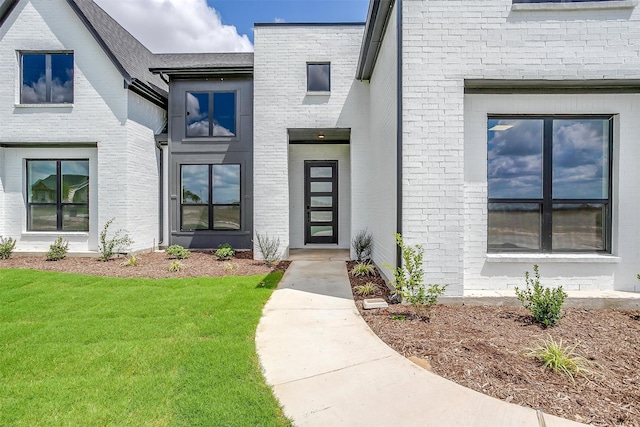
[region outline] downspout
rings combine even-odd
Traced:
[[[396,233],[402,234],[403,228],[403,156],[403,84],[402,86],[403,77],[402,30],[402,0],[396,0],[397,14],[397,135],[396,160],[397,186],[396,190],[397,194],[396,210],[397,214]],[[400,247],[396,245],[396,266],[401,268],[402,262],[402,252]]]

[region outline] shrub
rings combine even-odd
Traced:
[[[394,279],[393,284],[396,294],[401,296],[404,301],[417,308],[423,317],[428,318],[430,314],[431,309],[437,302],[438,297],[444,293],[447,285],[431,284],[425,287],[424,283],[423,258],[424,250],[421,245],[406,246],[401,235],[396,233],[396,241],[401,250],[403,263],[401,267],[394,268],[389,264],[385,264],[385,266],[394,270]]]
[[[166,249],[166,251],[167,255],[179,259],[185,259],[189,257],[191,253],[190,251],[179,245],[175,244],[170,246]]]
[[[139,257],[133,254],[129,256],[129,257],[126,261],[122,262],[121,265],[126,267],[129,266],[137,266],[139,262]]]
[[[258,248],[266,265],[272,267],[275,262],[279,260],[279,250],[280,242],[279,238],[270,238],[267,234],[261,235],[260,233],[256,233]]]
[[[375,294],[377,288],[376,284],[375,284],[371,282],[368,282],[363,285],[356,286],[355,289],[356,294],[362,296],[370,296]]]
[[[9,259],[11,256],[15,247],[16,241],[12,237],[4,238],[0,236],[0,259]]]
[[[169,271],[172,272],[178,272],[182,270],[185,266],[180,260],[175,260],[171,262],[168,268]]]
[[[223,267],[225,271],[229,272],[234,270],[235,268],[234,264],[233,264],[230,262],[226,262]]]
[[[218,249],[216,250],[214,254],[217,259],[221,261],[230,259],[235,255],[235,251],[231,245],[227,243],[226,243],[219,245]]]
[[[372,251],[373,239],[371,234],[365,229],[358,232],[353,238],[351,243],[355,253],[356,259],[359,263],[370,259]]]
[[[549,368],[555,373],[565,373],[574,382],[574,375],[583,375],[586,379],[586,374],[591,372],[590,368],[594,364],[585,358],[575,353],[576,344],[570,347],[564,346],[561,340],[557,342],[549,335],[548,339],[541,339],[532,345],[527,351],[526,356],[536,358],[543,364],[543,368]]]
[[[112,218],[106,222],[99,236],[100,244],[99,242],[100,260],[101,260],[106,262],[116,255],[128,251],[130,246],[133,242],[128,235],[126,230],[118,229],[111,238],[108,238],[108,229],[115,219],[116,218]]]
[[[376,270],[375,271],[375,267],[371,264],[364,262],[357,262],[359,263],[355,264],[350,273],[354,276],[365,276],[374,275]]]
[[[61,260],[65,258],[68,251],[69,242],[61,237],[58,237],[55,242],[51,245],[49,250],[46,255],[46,259],[49,261],[56,261]]]
[[[534,265],[534,278],[531,278],[528,271],[525,272],[525,277],[526,289],[520,290],[517,286],[515,289],[516,296],[526,309],[530,311],[535,321],[541,324],[545,327],[554,326],[562,319],[562,306],[567,296],[561,286],[556,288],[544,288],[540,283],[540,277],[538,265]]]

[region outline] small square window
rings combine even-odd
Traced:
[[[330,63],[307,63],[307,92],[330,92]]]
[[[21,86],[20,103],[25,104],[34,104],[53,103],[58,104],[73,103],[74,87],[74,62],[73,53],[21,53]]]
[[[236,135],[236,92],[187,92],[186,107],[186,137],[232,137]]]

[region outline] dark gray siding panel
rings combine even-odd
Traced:
[[[169,106],[169,145],[170,149],[169,178],[169,197],[170,235],[169,244],[178,244],[188,248],[199,249],[217,248],[221,243],[228,243],[239,249],[248,249],[252,248],[253,222],[253,82],[251,78],[240,78],[226,77],[194,80],[173,80],[170,85]],[[216,231],[210,230],[180,231],[180,195],[181,187],[180,166],[184,164],[240,164],[241,172],[240,182],[241,188],[241,224],[239,231]],[[230,137],[186,138],[186,92],[201,92],[232,91],[236,92],[236,136]]]

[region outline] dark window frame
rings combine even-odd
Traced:
[[[612,253],[612,248],[613,166],[614,124],[614,115],[593,115],[586,114],[582,115],[488,115],[486,123],[492,120],[543,120],[542,179],[542,198],[495,198],[487,197],[487,213],[489,213],[489,205],[493,203],[506,204],[540,204],[540,250],[535,249],[513,248],[515,249],[489,247],[489,239],[487,239],[487,252],[492,253],[517,252],[532,253]],[[553,175],[553,120],[579,120],[581,119],[588,120],[609,120],[608,138],[608,150],[607,199],[554,199],[552,195]],[[602,231],[604,248],[600,250],[556,249],[552,248],[553,204],[573,205],[588,204],[601,204],[605,207],[606,213]],[[489,237],[489,223],[487,223],[487,237]],[[487,166],[489,163],[489,154],[487,150]]]
[[[180,181],[179,180],[180,189],[180,225],[180,232],[200,232],[205,231],[212,232],[235,232],[243,230],[242,217],[242,165],[239,163],[183,163],[179,165]],[[239,166],[238,182],[239,188],[239,199],[238,203],[213,203],[213,196],[214,179],[213,170],[214,166],[224,166],[227,165]],[[183,203],[183,176],[182,171],[184,166],[208,166],[208,203]],[[184,206],[195,206],[199,207],[206,206],[208,210],[208,228],[199,229],[183,228],[183,210]],[[214,211],[215,207],[236,207],[237,205],[239,212],[239,226],[237,229],[222,228],[215,228],[214,215]]]
[[[75,56],[74,51],[19,51],[20,65],[20,104],[26,105],[35,104],[51,104],[70,105],[74,103],[75,99]],[[27,55],[45,55],[45,76],[46,86],[45,101],[33,103],[34,102],[23,102],[24,72],[24,57]],[[71,100],[68,102],[52,102],[52,84],[53,80],[52,61],[52,55],[71,55],[73,67],[71,95]]]
[[[185,101],[184,110],[185,118],[184,122],[185,126],[185,138],[192,139],[204,138],[211,139],[222,139],[227,140],[231,138],[238,138],[238,90],[217,90],[213,91],[209,90],[187,90],[185,93]],[[215,94],[224,94],[226,93],[230,93],[234,94],[234,106],[233,110],[234,118],[234,132],[230,135],[213,135],[214,123],[214,117],[215,113],[214,108],[214,100]],[[189,94],[207,94],[208,98],[207,104],[208,112],[208,135],[189,135],[188,128],[189,128],[188,111],[188,98]]]
[[[307,78],[307,92],[314,93],[324,93],[331,92],[331,62],[309,62],[306,64]],[[314,90],[310,88],[310,80],[309,76],[310,72],[310,66],[328,66],[328,73],[327,90]]]
[[[89,227],[85,230],[63,230],[64,207],[69,206],[86,206],[87,211],[90,219],[90,214],[89,210],[90,204],[90,176],[88,176],[88,184],[87,199],[86,203],[71,203],[62,201],[62,176],[62,162],[75,162],[84,161],[90,164],[90,159],[82,158],[53,159],[48,158],[44,159],[26,159],[26,182],[27,220],[27,231],[46,232],[58,231],[67,233],[80,232],[89,232]],[[30,193],[29,162],[56,162],[56,203],[34,202],[30,201],[29,191]],[[35,229],[31,227],[31,206],[56,206],[56,230],[47,230]]]

